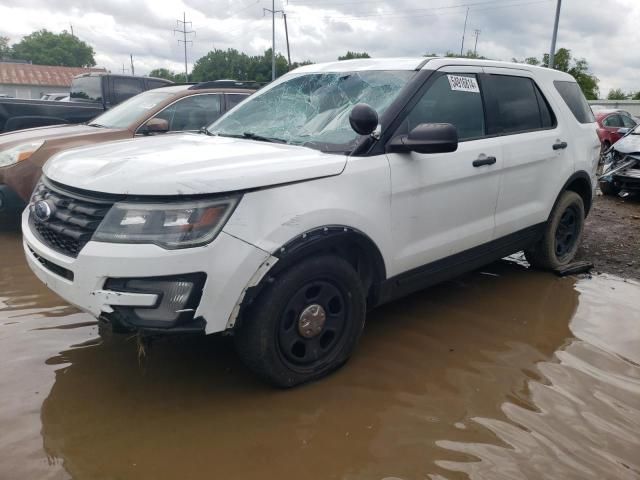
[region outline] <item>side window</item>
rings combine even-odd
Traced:
[[[179,101],[167,110],[172,109],[169,129],[173,131],[192,130],[197,130],[212,123],[221,115],[221,94],[203,94],[197,95],[189,96]]]
[[[636,122],[631,118],[625,115],[621,116],[625,128],[631,128],[635,126],[636,124]]]
[[[482,97],[478,87],[476,75],[472,74],[463,74],[449,75],[445,74],[436,79],[408,115],[400,131],[408,132],[421,123],[450,123],[457,128],[460,141],[468,140],[485,136],[485,121]],[[464,86],[455,82],[468,77],[473,80]]]
[[[115,77],[112,79],[113,85],[114,97],[117,104],[144,91],[143,83],[142,79],[132,78],[123,78]]]
[[[498,120],[502,133],[511,134],[547,128],[544,123],[543,117],[547,116],[546,123],[550,114],[547,107],[546,114],[542,113],[538,99],[541,95],[531,79],[523,77],[500,75],[491,75],[490,80],[496,100],[498,111]]]
[[[233,108],[249,96],[248,94],[228,94],[226,95],[227,103],[227,110],[231,110]]]
[[[585,97],[579,86],[576,82],[568,81],[554,81],[555,88],[571,111],[578,122],[583,124],[596,122],[595,121],[593,113],[587,102]]]
[[[146,79],[147,87],[148,89],[152,89],[169,86],[171,85],[171,83],[153,79]]]
[[[614,114],[605,118],[604,122],[603,120],[603,124],[605,127],[614,128],[621,128],[624,126],[621,115]]]

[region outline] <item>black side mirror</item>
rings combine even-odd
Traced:
[[[618,134],[623,135],[625,135],[632,129],[624,127],[623,128],[619,128],[617,131]]]
[[[370,106],[364,103],[356,104],[351,111],[349,117],[350,124],[353,130],[360,135],[369,135],[374,132],[378,125],[379,121],[377,112]]]
[[[458,146],[458,136],[456,127],[451,124],[445,123],[424,123],[418,125],[406,135],[400,135],[391,139],[387,145],[387,152],[394,153],[408,153],[413,151],[419,153],[427,154],[432,153],[444,153],[456,151]]]

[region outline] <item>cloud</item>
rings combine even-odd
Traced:
[[[539,57],[549,49],[556,1],[551,0],[379,0],[277,0],[275,9],[287,11],[292,60],[330,61],[349,50],[367,52],[373,56],[406,56],[460,51],[467,5],[470,9],[464,49],[473,49],[475,41],[474,31],[479,29],[478,52],[490,58],[508,60],[533,56]],[[16,41],[35,30],[46,28],[53,31],[68,30],[73,23],[75,34],[94,47],[98,64],[114,71],[121,71],[123,64],[129,64],[129,53],[134,55],[137,73],[146,73],[153,68],[162,67],[180,71],[184,68],[183,45],[178,43],[179,36],[173,32],[184,12],[195,33],[188,47],[188,67],[213,48],[234,48],[252,54],[260,53],[271,45],[271,18],[262,8],[271,8],[271,0],[128,0],[56,0],[4,0],[0,6],[0,33]],[[564,2],[557,46],[571,49],[575,57],[587,59],[593,71],[601,80],[601,93],[619,87],[629,91],[640,90],[640,57],[633,54],[636,25],[640,24],[640,4],[635,0],[612,0],[606,3],[596,0],[582,0],[578,2]],[[282,16],[276,16],[276,50],[286,52]]]

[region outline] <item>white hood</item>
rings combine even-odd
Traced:
[[[201,134],[166,134],[150,137],[106,143],[95,146],[77,148],[57,154],[48,161],[43,170],[47,177],[62,184],[86,190],[108,193],[146,195],[181,195],[215,193],[242,190],[340,174],[346,165],[346,156],[339,154],[327,154],[304,147],[250,140],[208,136]]]
[[[630,134],[617,141],[614,145],[614,149],[619,152],[625,154],[636,153],[640,153],[640,135],[636,134]]]

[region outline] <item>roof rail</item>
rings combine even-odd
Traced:
[[[221,80],[216,80],[212,81],[207,81],[198,83],[189,87],[189,90],[207,89],[214,88],[225,88],[248,89],[256,90],[262,87],[264,84],[254,81]]]

